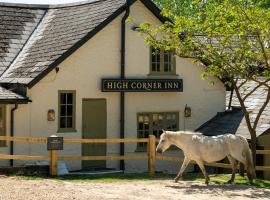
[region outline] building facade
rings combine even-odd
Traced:
[[[92,1],[83,4],[41,8],[28,8],[1,6],[1,10],[9,14],[7,10],[14,9],[20,14],[24,10],[41,17],[34,20],[33,30],[26,40],[24,45],[4,70],[0,79],[2,90],[9,94],[9,99],[2,92],[1,99],[1,135],[12,135],[22,137],[47,137],[51,135],[56,135],[68,138],[121,138],[121,128],[126,138],[148,137],[149,133],[159,136],[163,129],[170,130],[195,130],[218,113],[225,110],[226,91],[221,81],[213,78],[214,86],[199,77],[204,68],[191,60],[178,57],[169,52],[153,49],[147,46],[142,35],[133,29],[144,21],[154,25],[163,24],[163,18],[159,15],[159,11],[151,1],[145,0],[131,1],[129,7],[131,22],[125,22],[123,31],[123,19],[127,12],[126,1],[122,0],[117,1],[105,0],[103,1]],[[73,156],[88,155],[100,155],[121,154],[120,145],[114,144],[87,145],[73,144],[64,145],[64,150],[60,154]],[[83,168],[113,168],[117,169],[121,167],[119,161],[107,161],[89,162],[73,161],[67,163],[69,170],[79,170]],[[13,153],[27,155],[47,155],[46,146],[32,143],[15,143]],[[125,169],[130,172],[141,171],[146,171],[147,167],[146,161],[125,161]],[[124,145],[124,154],[140,154],[146,151],[145,144],[131,144]],[[176,171],[180,166],[169,162],[161,161],[157,163],[157,171]],[[10,154],[10,144],[3,144],[0,148],[0,154]],[[168,154],[181,156],[181,152],[173,148]],[[1,166],[10,165],[9,161],[0,160]],[[191,115],[185,117],[185,108],[189,108]],[[118,91],[104,91],[104,87],[113,88]],[[14,161],[14,165],[23,165],[23,161]],[[130,86],[125,85],[122,80],[130,80]],[[124,56],[124,78],[121,70]],[[130,91],[123,92],[124,87],[129,87]],[[101,82],[112,78],[112,82]],[[123,37],[125,50],[123,55]],[[163,91],[154,91],[163,87]],[[61,37],[58,32],[63,32]],[[49,53],[53,55],[45,57]],[[175,80],[178,85],[174,86]],[[69,44],[72,40],[76,41]]]

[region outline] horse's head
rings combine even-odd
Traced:
[[[171,143],[168,138],[168,133],[167,135],[166,131],[163,130],[163,133],[161,134],[159,143],[156,149],[156,150],[158,153],[162,153],[168,149],[171,145]]]

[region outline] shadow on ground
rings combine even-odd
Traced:
[[[258,188],[255,187],[251,185],[228,184],[221,184],[213,182],[212,182],[208,185],[202,184],[204,183],[199,183],[188,181],[179,181],[179,183],[173,183],[165,186],[165,187],[180,190],[186,194],[190,195],[195,194],[205,194],[210,195],[214,198],[215,196],[218,197],[222,196],[230,198],[237,197],[250,198],[255,199],[266,198],[266,199],[270,197],[270,190],[265,190]],[[185,184],[182,183],[185,182]]]

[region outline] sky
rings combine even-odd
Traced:
[[[65,3],[80,2],[85,0],[0,0],[0,2],[4,2],[17,3],[21,3],[36,4],[58,4]]]

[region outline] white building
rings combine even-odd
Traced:
[[[164,21],[159,9],[149,0],[131,0],[128,7],[125,0],[92,0],[88,2],[67,5],[49,6],[19,5],[0,3],[0,81],[1,85],[0,104],[1,135],[13,135],[19,137],[47,137],[54,134],[68,138],[119,138],[123,136],[127,138],[146,137],[150,134],[160,135],[162,129],[179,130],[195,130],[219,112],[225,111],[225,89],[222,83],[218,79],[213,86],[199,77],[204,67],[196,65],[192,60],[175,57],[170,53],[161,51],[152,55],[152,50],[145,43],[144,38],[132,28],[145,21],[157,26]],[[82,146],[78,144],[64,145],[63,155],[100,155],[121,154],[120,145],[112,144],[95,146],[90,144]],[[13,152],[10,143],[0,146],[0,154],[47,155],[46,146],[32,143],[14,143]],[[78,170],[82,168],[120,168],[119,161],[86,161],[67,162],[69,170]],[[144,171],[148,168],[146,162],[125,161],[125,166],[121,164],[128,171]],[[146,148],[141,144],[126,144],[122,150],[125,154],[145,152]],[[157,170],[174,171],[180,167],[174,163],[158,162]],[[186,106],[191,108],[191,117],[184,117],[184,111]],[[9,160],[0,160],[1,167],[10,165]],[[132,17],[132,23],[122,23],[128,15]],[[171,149],[168,154],[179,154],[179,150]],[[117,79],[110,82],[104,80],[102,89],[102,79]],[[106,88],[110,90],[115,88],[116,92],[104,92]],[[21,165],[23,161],[14,161],[14,165]],[[48,119],[48,114],[54,115],[56,119]]]

